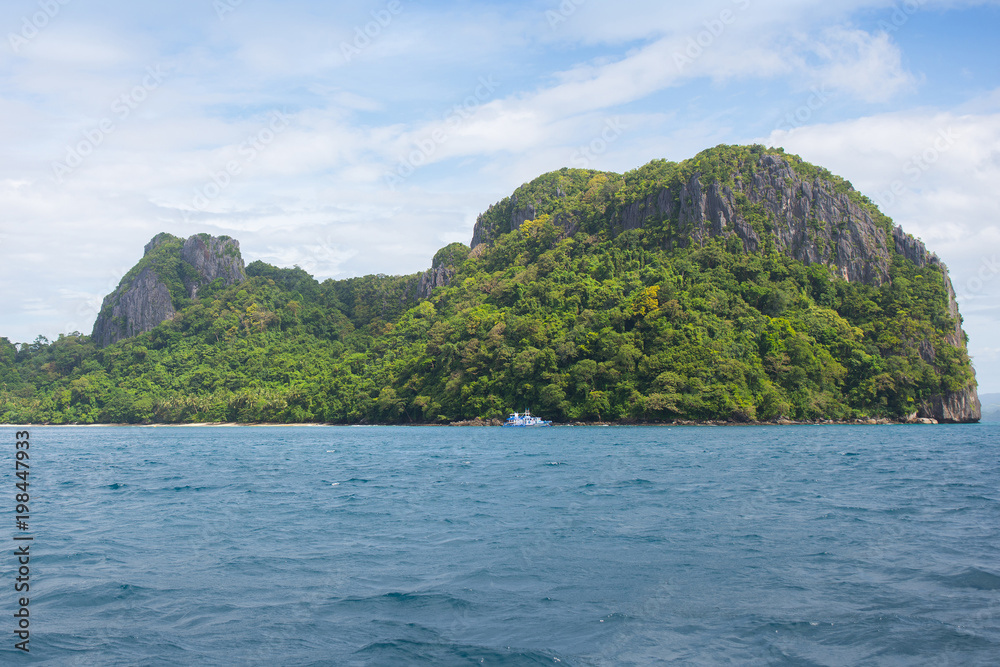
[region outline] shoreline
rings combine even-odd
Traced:
[[[192,428],[289,427],[344,427],[359,428],[392,426],[399,427],[502,427],[501,420],[466,420],[442,424],[346,424],[307,422],[301,423],[253,422],[208,422],[131,424],[127,423],[63,424],[40,423],[0,424],[0,427],[21,428],[86,428],[105,427],[164,428]],[[745,427],[790,426],[830,426],[943,425],[933,419],[904,420],[883,418],[877,419],[795,421],[789,420],[738,422],[714,420],[678,420],[667,422],[577,422],[553,423],[552,427],[674,427],[678,426]],[[958,425],[945,421],[944,425]]]

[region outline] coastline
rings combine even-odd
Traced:
[[[558,423],[553,422],[552,426],[566,427],[571,426],[646,426],[650,427],[665,426],[733,426],[748,427],[771,426],[802,426],[847,425],[872,426],[877,425],[941,425],[938,421],[931,419],[911,419],[907,420],[883,418],[875,419],[866,419],[842,420],[813,420],[797,421],[784,419],[768,421],[749,421],[743,422],[720,420],[677,420],[662,422],[623,421],[603,422],[605,421],[587,422],[581,421]],[[446,426],[471,426],[475,427],[502,426],[502,422],[498,420],[467,420],[459,422],[451,422]]]
[[[0,424],[0,427],[23,428],[83,428],[106,427],[171,428],[209,427],[214,428],[263,427],[374,427],[381,426],[414,427],[444,426],[449,427],[500,427],[504,423],[499,420],[480,420],[476,419],[439,424],[424,423],[416,424],[345,424],[312,422],[292,423],[268,422],[212,422],[132,424],[126,423],[63,424],[39,423]],[[923,425],[942,425],[935,420],[928,419],[908,420],[877,418],[848,420],[812,420],[804,421],[784,420],[739,422],[716,420],[677,420],[665,422],[638,422],[634,421],[553,423],[552,427],[586,427],[590,426],[611,427],[633,426],[652,427],[701,426],[759,427],[772,426],[838,426]]]

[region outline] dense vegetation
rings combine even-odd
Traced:
[[[554,420],[805,419],[906,415],[928,396],[962,388],[972,380],[967,354],[944,339],[956,327],[948,313],[944,276],[936,265],[919,268],[896,255],[888,284],[878,287],[836,279],[825,265],[806,266],[771,249],[748,255],[734,237],[719,237],[699,247],[665,249],[657,228],[619,232],[601,225],[605,212],[685,171],[732,173],[725,152],[698,156],[705,164],[655,162],[627,175],[567,170],[544,176],[518,191],[542,203],[537,218],[473,251],[457,243],[443,250],[434,261],[457,271],[450,284],[423,301],[416,297],[419,276],[375,276],[319,283],[301,269],[281,269],[256,261],[247,267],[248,281],[231,287],[206,286],[175,317],[149,332],[102,349],[78,334],[16,346],[0,338],[0,422],[96,423],[238,421],[368,423],[432,423],[499,416],[525,407]],[[921,345],[933,347],[933,366],[920,355]],[[509,201],[486,215],[510,216]],[[569,218],[577,231],[568,237],[562,222]]]

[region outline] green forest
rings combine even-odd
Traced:
[[[973,378],[967,353],[946,340],[957,324],[949,314],[946,279],[939,264],[919,267],[894,252],[888,282],[878,286],[846,281],[824,264],[807,265],[779,253],[771,244],[752,254],[731,234],[684,246],[673,242],[670,219],[624,232],[608,222],[620,208],[690,174],[721,182],[754,167],[747,147],[719,148],[684,163],[655,162],[624,175],[568,169],[545,175],[517,191],[536,202],[538,216],[474,249],[455,243],[441,250],[433,261],[454,271],[450,283],[422,301],[416,297],[420,274],[399,277],[379,275],[319,282],[300,268],[278,268],[256,260],[246,267],[247,281],[233,286],[206,285],[154,330],[99,349],[88,335],[73,334],[17,345],[0,338],[0,423],[53,423],[315,422],[345,424],[422,424],[497,418],[525,409],[556,422],[589,421],[639,423],[685,420],[766,421],[905,417],[930,396],[965,388]],[[842,185],[843,181],[790,155],[798,171]],[[507,200],[485,214],[510,219]],[[933,347],[933,365],[920,352],[921,345]]]

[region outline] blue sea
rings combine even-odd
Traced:
[[[962,426],[566,427],[545,429],[372,427],[31,428],[31,526],[30,655],[15,650],[14,428],[0,428],[0,502],[9,517],[0,569],[0,663],[60,665],[998,665],[1000,654],[1000,423]]]

